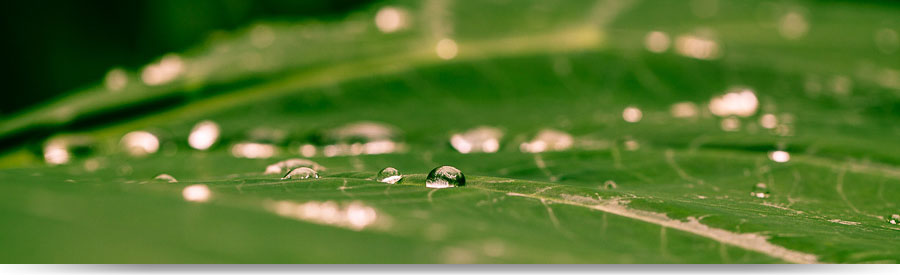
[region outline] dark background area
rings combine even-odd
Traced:
[[[3,98],[0,102],[0,115],[7,116],[46,100],[60,96],[66,92],[97,82],[113,67],[121,67],[135,71],[154,58],[168,52],[179,52],[201,42],[209,32],[219,30],[232,30],[262,19],[300,19],[312,17],[339,16],[367,4],[370,0],[316,0],[312,1],[270,0],[146,0],[130,1],[96,0],[92,1],[13,1],[6,3],[0,11],[0,24],[4,37],[5,58]]]

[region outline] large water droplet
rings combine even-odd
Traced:
[[[310,168],[316,171],[322,171],[326,168],[313,161],[306,159],[293,158],[277,162],[266,167],[265,174],[281,174],[299,167],[305,167]]]
[[[520,148],[521,152],[538,153],[546,151],[559,151],[566,150],[572,147],[574,143],[574,138],[569,134],[561,131],[550,129],[544,129],[538,133],[534,139],[529,142],[521,143]]]
[[[197,123],[192,129],[188,139],[189,145],[193,148],[199,150],[206,150],[210,148],[218,140],[220,133],[220,127],[216,123],[212,121],[207,120]]]
[[[386,167],[379,172],[376,176],[376,181],[386,183],[393,184],[397,183],[401,181],[403,177],[401,173],[396,168],[390,167]]]
[[[174,177],[168,174],[161,174],[154,177],[154,180],[165,181],[170,183],[174,183],[178,182]]]
[[[453,134],[450,140],[451,146],[459,152],[464,154],[471,153],[493,153],[498,151],[500,145],[499,141],[503,136],[502,130],[493,127],[485,126],[477,127],[462,133]]]
[[[317,179],[319,177],[316,171],[310,168],[306,167],[299,167],[292,170],[285,175],[281,180],[292,179],[307,179],[312,178]]]
[[[764,199],[770,197],[770,192],[768,187],[767,184],[763,183],[757,183],[753,188],[750,194],[752,197],[760,198]]]
[[[454,167],[450,166],[442,166],[435,168],[427,175],[426,180],[426,187],[433,188],[447,188],[461,186],[465,186],[465,177],[463,173],[458,169]]]

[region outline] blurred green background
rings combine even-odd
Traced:
[[[309,0],[305,1],[273,0],[252,1],[248,0],[193,0],[189,1],[165,0],[116,1],[112,0],[93,0],[89,1],[13,1],[6,3],[0,13],[7,55],[4,62],[6,66],[4,100],[0,101],[0,115],[7,116],[64,93],[98,81],[113,67],[137,69],[149,60],[169,52],[180,52],[202,41],[209,35],[218,31],[230,31],[262,19],[293,21],[315,18],[326,18],[344,15],[372,2],[371,0]]]

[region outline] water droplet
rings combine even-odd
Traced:
[[[299,152],[302,156],[307,157],[313,157],[316,155],[317,149],[315,145],[309,144],[304,144],[299,147]]]
[[[709,104],[709,109],[714,115],[722,117],[736,115],[734,116],[746,117],[755,114],[758,108],[759,103],[754,91],[748,88],[738,87],[733,87],[724,95],[712,98]]]
[[[327,157],[346,155],[375,154],[386,154],[401,151],[405,148],[403,143],[394,141],[399,138],[400,134],[396,128],[382,123],[364,121],[353,123],[334,129],[328,131],[323,134],[325,141],[331,143],[323,147],[323,154]]]
[[[408,24],[408,13],[403,9],[391,6],[385,6],[378,10],[374,19],[376,26],[381,32],[388,33],[394,32],[406,28]]]
[[[436,46],[436,52],[438,56],[442,59],[446,60],[453,59],[457,55],[458,51],[457,44],[454,40],[446,38],[439,41]]]
[[[218,140],[220,133],[220,127],[216,123],[212,121],[207,120],[197,123],[192,129],[188,139],[189,145],[193,148],[199,150],[206,150],[210,148]]]
[[[311,178],[315,179],[319,178],[319,177],[316,171],[310,168],[306,167],[300,167],[290,170],[285,176],[281,178],[282,180],[291,179],[307,179]]]
[[[168,174],[161,174],[154,177],[154,181],[155,180],[165,181],[170,183],[174,183],[178,182],[174,177]]]
[[[44,159],[47,164],[56,165],[68,163],[72,159],[77,156],[85,156],[90,155],[93,151],[94,140],[87,136],[59,136],[47,140],[44,145],[43,150]]]
[[[649,51],[655,53],[661,53],[666,51],[669,47],[671,42],[669,37],[666,33],[659,31],[652,31],[645,36],[645,48]]]
[[[185,187],[181,193],[186,201],[199,202],[205,202],[209,200],[211,193],[210,189],[206,185],[202,184],[196,184]]]
[[[759,124],[764,128],[769,129],[774,129],[777,125],[777,117],[773,114],[765,114],[761,116],[759,120]]]
[[[108,91],[116,92],[119,91],[126,87],[128,82],[128,78],[127,74],[123,69],[119,68],[114,68],[109,71],[106,75],[104,79],[104,84]]]
[[[888,222],[895,225],[900,224],[900,214],[892,214],[890,218],[889,217]]]
[[[450,140],[451,146],[459,152],[464,154],[471,153],[493,153],[499,151],[499,141],[503,136],[503,132],[497,128],[485,126],[481,126],[467,131],[463,133],[453,134]]]
[[[693,58],[706,60],[715,59],[720,56],[720,51],[719,44],[714,40],[696,35],[683,35],[677,37],[675,44],[675,50],[682,55]]]
[[[781,163],[788,162],[790,159],[790,155],[788,152],[779,150],[780,151],[773,151],[768,154],[769,158],[773,161]]]
[[[750,193],[751,197],[762,198],[766,198],[770,197],[770,192],[768,186],[764,183],[756,183],[758,184],[754,185],[753,189]]]
[[[739,119],[735,117],[727,117],[723,119],[722,119],[720,123],[720,126],[722,130],[730,132],[738,131],[740,129],[740,125],[741,123]]]
[[[397,183],[401,181],[403,177],[400,172],[396,168],[390,167],[386,167],[379,172],[376,177],[376,181],[386,183],[393,184]]]
[[[465,186],[465,177],[462,172],[458,169],[454,167],[450,166],[442,166],[435,168],[427,175],[426,180],[426,187],[433,188],[447,188],[461,186]]]
[[[141,73],[141,77],[145,84],[150,86],[154,86],[169,83],[178,77],[184,69],[184,63],[178,55],[172,54],[167,54],[157,63],[150,64],[145,67]]]
[[[154,134],[146,131],[134,131],[128,133],[122,137],[120,143],[128,154],[139,157],[155,153],[158,151],[160,145],[159,140]]]
[[[305,159],[294,158],[277,162],[266,167],[265,174],[281,174],[299,167],[305,167],[310,168],[316,171],[324,171],[326,168],[311,160]]]
[[[232,146],[231,151],[233,156],[241,158],[250,158],[254,159],[261,158],[269,158],[274,156],[276,149],[274,145],[269,144],[257,143],[245,142],[243,143],[239,143]]]
[[[692,102],[680,102],[673,104],[670,108],[670,112],[673,117],[680,118],[684,118],[695,117],[698,113],[697,106]]]
[[[631,123],[635,123],[640,121],[642,118],[642,112],[639,108],[631,106],[626,108],[625,108],[622,114],[623,119],[627,122]]]
[[[544,129],[539,132],[533,140],[523,143],[519,146],[522,152],[534,153],[538,153],[546,151],[560,151],[570,149],[574,143],[574,139],[570,134],[560,131],[552,129]]]
[[[804,36],[807,32],[809,28],[809,24],[803,15],[797,12],[792,11],[785,14],[779,21],[779,33],[784,37],[788,39],[798,39]]]
[[[883,28],[876,31],[875,36],[875,40],[876,44],[880,51],[886,54],[892,54],[900,48],[900,37],[896,31],[892,29],[888,28]]]

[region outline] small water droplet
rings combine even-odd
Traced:
[[[753,189],[750,193],[751,197],[762,198],[766,198],[770,197],[770,192],[768,187],[767,184],[763,183],[758,183],[754,185]]]
[[[670,112],[673,117],[680,118],[688,118],[696,116],[698,113],[697,106],[692,102],[680,102],[673,104],[670,108]]]
[[[128,133],[122,137],[120,143],[128,154],[139,157],[158,152],[160,145],[159,139],[152,133],[145,131],[134,131]]]
[[[180,76],[185,67],[184,62],[177,54],[166,54],[159,62],[147,65],[142,71],[141,77],[145,84],[150,86],[154,86],[168,83],[174,80]]]
[[[386,154],[403,151],[405,146],[403,143],[395,141],[400,138],[400,131],[393,127],[382,123],[364,121],[348,124],[341,127],[324,132],[323,137],[328,144],[323,147],[323,155],[329,157],[346,155],[377,154]]]
[[[436,46],[436,53],[441,59],[448,60],[452,59],[457,56],[458,48],[457,44],[454,40],[445,38],[439,41]]]
[[[712,98],[709,104],[709,109],[714,115],[722,117],[733,116],[747,117],[755,114],[759,106],[759,102],[753,90],[742,87],[731,87],[726,94]]]
[[[625,108],[622,114],[623,119],[627,122],[631,123],[635,123],[639,122],[642,118],[642,112],[639,108],[631,106]]]
[[[197,123],[192,129],[188,139],[188,142],[191,147],[198,150],[207,150],[218,140],[220,133],[220,129],[219,125],[212,121],[207,120]]]
[[[779,150],[777,151],[773,151],[768,154],[770,160],[781,163],[788,162],[790,159],[790,155],[788,152]]]
[[[325,167],[320,165],[312,160],[295,158],[277,162],[266,167],[264,174],[281,174],[299,167],[305,167],[310,168],[316,171],[324,171]]]
[[[125,88],[128,83],[128,75],[123,69],[119,68],[114,68],[109,71],[106,75],[104,80],[104,84],[109,91],[115,92],[119,91],[124,88]]]
[[[181,193],[186,201],[201,202],[205,202],[209,200],[211,193],[210,189],[206,185],[202,184],[196,184],[185,187]]]
[[[290,170],[285,176],[281,178],[282,180],[291,179],[307,179],[311,178],[315,179],[319,178],[319,177],[316,171],[310,168],[306,167],[300,167]]]
[[[56,165],[68,163],[73,157],[80,156],[87,156],[93,153],[94,140],[87,136],[61,136],[47,140],[43,148],[43,155],[46,163],[52,165]]]
[[[174,183],[178,182],[174,177],[168,174],[160,174],[153,178],[156,180],[165,181],[170,183]]]
[[[669,36],[665,32],[657,31],[652,31],[646,35],[644,43],[647,50],[654,53],[661,53],[666,51],[669,47],[671,42]]]
[[[261,158],[269,158],[275,155],[276,148],[274,145],[261,143],[244,142],[233,145],[231,148],[232,155],[239,158],[250,158],[254,159]]]
[[[494,153],[498,151],[500,146],[499,141],[503,136],[503,131],[495,127],[481,126],[469,130],[463,133],[459,133],[451,135],[450,143],[452,147],[462,154],[475,153]]]
[[[550,129],[544,129],[539,132],[533,140],[523,143],[519,146],[522,152],[533,153],[538,153],[546,151],[560,151],[570,149],[574,143],[574,138],[569,134],[561,131]]]
[[[426,180],[426,187],[433,188],[447,188],[461,186],[465,186],[465,177],[463,173],[458,169],[454,167],[450,166],[442,166],[435,168],[427,175]]]
[[[403,176],[396,168],[390,167],[386,167],[379,172],[376,177],[376,181],[392,184],[398,183],[402,180]]]
[[[403,9],[391,6],[385,6],[378,10],[375,17],[375,23],[377,28],[384,33],[391,33],[406,28],[408,24],[409,16],[407,11]]]

